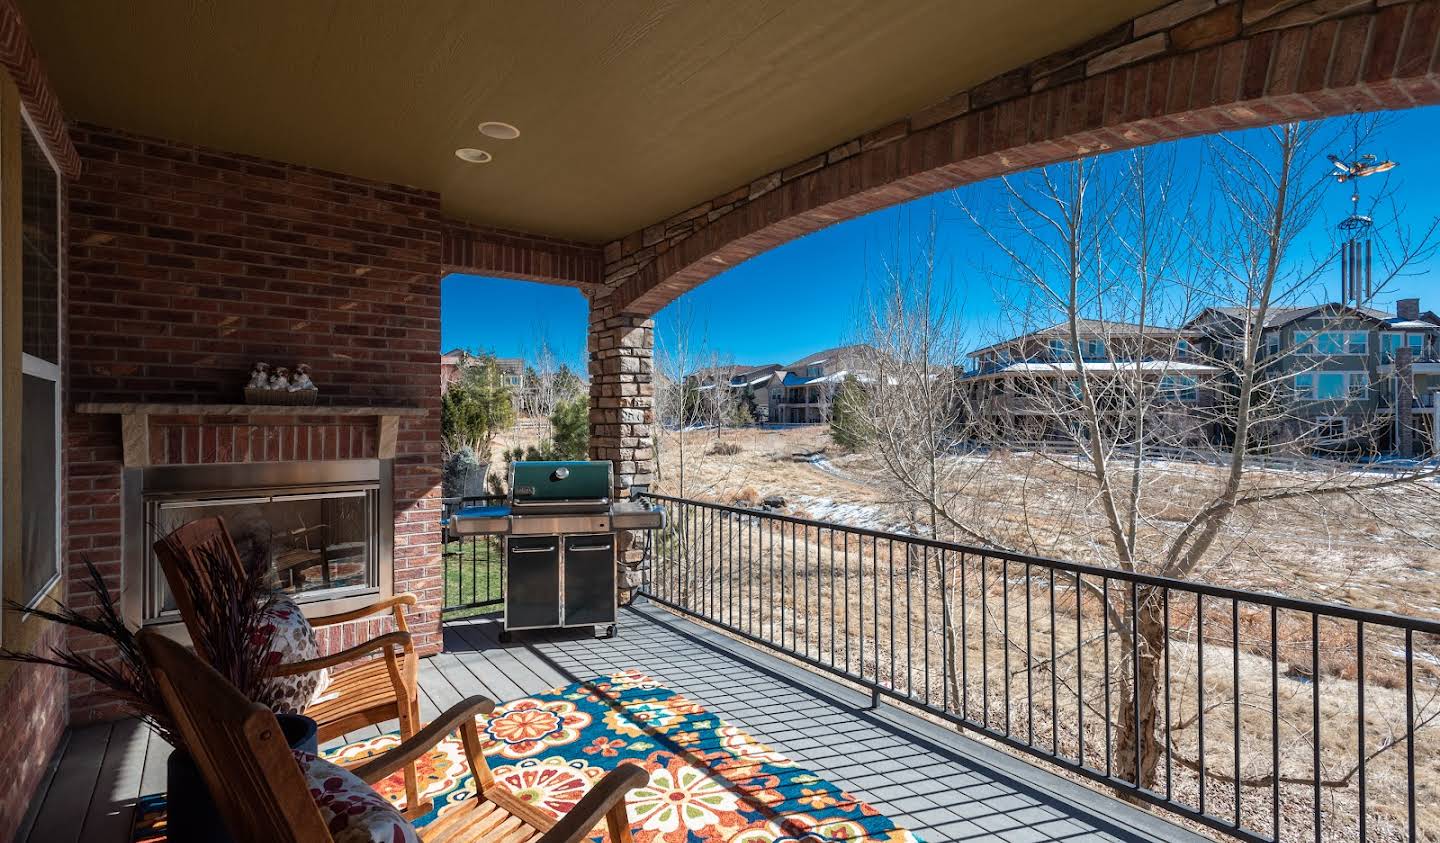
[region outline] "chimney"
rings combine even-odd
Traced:
[[[1398,319],[1405,320],[1418,320],[1420,313],[1420,298],[1407,298],[1396,301],[1396,315]]]

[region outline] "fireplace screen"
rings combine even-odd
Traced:
[[[265,565],[271,585],[300,599],[332,598],[378,586],[377,519],[378,486],[350,487],[337,489],[252,493],[229,497],[177,498],[169,496],[147,499],[147,547],[176,528],[195,519],[210,516],[222,517],[242,559]],[[147,579],[145,618],[159,619],[176,610],[158,563],[150,551]]]

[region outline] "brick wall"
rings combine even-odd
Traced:
[[[401,418],[394,467],[396,589],[417,592],[424,607],[412,628],[425,652],[438,651],[441,590],[435,523],[439,506],[439,325],[442,225],[437,194],[135,135],[83,124],[71,132],[84,169],[70,189],[70,403],[111,400],[236,402],[252,362],[308,362],[325,402],[423,407],[432,411],[423,417]],[[283,418],[247,417],[171,417],[152,419],[151,452],[166,461],[338,458],[374,454],[374,420],[325,417]],[[72,579],[82,555],[101,565],[112,588],[120,588],[121,438],[119,417],[70,413],[67,445],[69,506],[66,514]],[[101,716],[84,681],[71,682],[73,720]],[[327,644],[356,640],[366,630],[341,630]]]
[[[0,744],[0,768],[6,772],[0,779],[0,840],[11,839],[29,807],[34,789],[41,780],[66,727],[65,680],[59,670],[35,665],[21,665],[13,672],[0,690],[0,727],[6,737]],[[61,641],[60,630],[52,627],[40,636],[34,646],[37,651],[45,652]]]

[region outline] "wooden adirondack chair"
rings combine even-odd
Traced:
[[[329,668],[330,682],[321,701],[307,707],[303,713],[318,723],[318,739],[322,742],[366,726],[397,720],[402,737],[412,736],[420,727],[418,700],[418,664],[403,608],[415,605],[416,597],[407,593],[382,599],[359,609],[307,619],[316,629],[393,611],[396,630],[329,655],[285,665],[275,671],[277,675],[297,675]],[[190,631],[197,630],[196,595],[190,593],[190,579],[181,574],[182,567],[202,573],[192,579],[204,585],[202,553],[207,552],[232,561],[235,577],[243,576],[243,563],[222,518],[211,516],[189,522],[154,544],[155,550],[182,619]],[[427,812],[430,806],[419,802],[417,779],[413,764],[406,767],[407,816],[415,817]],[[368,660],[345,666],[365,656]]]
[[[271,710],[249,701],[206,663],[153,629],[139,633],[140,647],[164,700],[233,837],[240,843],[333,843],[333,837]],[[426,754],[442,739],[458,728],[467,758],[477,782],[477,796],[417,831],[424,843],[575,843],[588,837],[604,819],[611,843],[633,843],[624,796],[649,778],[642,768],[628,763],[608,773],[560,821],[522,800],[495,780],[483,756],[475,716],[492,712],[495,703],[483,697],[470,697],[388,752],[350,770],[371,785]]]

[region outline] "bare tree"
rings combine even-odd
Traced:
[[[1195,577],[1226,551],[1225,540],[1257,511],[1282,501],[1351,497],[1435,476],[1433,465],[1375,478],[1348,462],[1319,456],[1335,430],[1315,423],[1313,406],[1295,389],[1330,358],[1315,344],[1266,348],[1276,318],[1312,301],[1331,254],[1306,257],[1295,244],[1316,217],[1329,170],[1320,164],[1317,125],[1287,124],[1247,136],[1220,135],[1211,140],[1208,159],[1218,201],[1201,215],[1177,203],[1172,171],[1150,151],[1128,153],[1117,173],[1095,158],[1042,169],[1024,177],[1002,180],[998,222],[965,201],[960,208],[1007,261],[1008,272],[1029,292],[1016,312],[1026,323],[1056,322],[1038,335],[1048,346],[1039,356],[1017,349],[1019,361],[1001,360],[1010,389],[1028,400],[1079,460],[1067,464],[1089,491],[1102,526],[1096,557],[1123,570],[1180,578]],[[1120,665],[1135,660],[1134,677],[1119,673],[1120,711],[1139,715],[1116,718],[1115,757],[1124,778],[1153,787],[1160,751],[1157,718],[1166,627],[1159,590],[1141,586],[1132,593],[1098,594],[1122,647]],[[1156,461],[1179,454],[1211,463],[1220,471],[1188,478],[1186,504],[1161,491],[1176,478]],[[1388,255],[1377,292],[1428,249],[1428,235],[1396,238],[1399,247]],[[1329,398],[1335,413],[1375,415],[1364,384]],[[1282,453],[1292,456],[1290,472],[1273,472],[1269,458]],[[1354,311],[1342,308],[1316,317],[1352,318]],[[1190,331],[1173,330],[1177,317],[1191,323]]]

